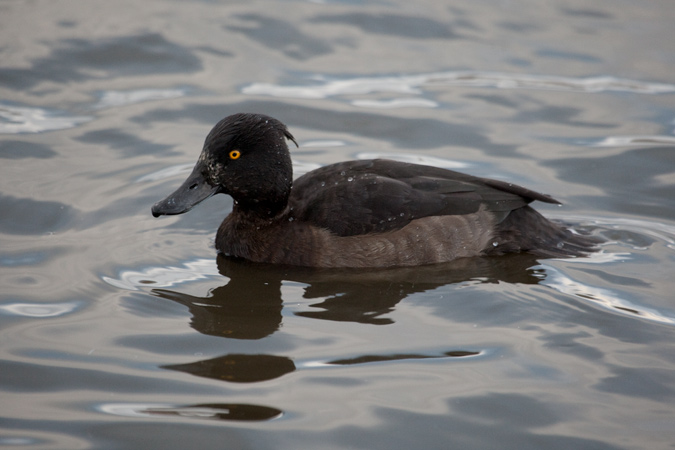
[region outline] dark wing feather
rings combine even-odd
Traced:
[[[414,219],[437,215],[463,215],[477,212],[481,206],[495,213],[499,222],[507,217],[510,211],[520,208],[535,200],[558,203],[552,198],[518,186],[500,181],[480,178],[440,168],[385,160],[361,160],[344,162],[320,168],[295,180],[289,203],[292,217],[328,229],[337,235],[344,236],[391,231],[404,226]]]

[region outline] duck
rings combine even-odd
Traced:
[[[529,205],[533,201],[561,204],[552,197],[508,182],[474,176],[438,167],[383,159],[356,160],[340,162],[315,169],[293,180],[292,162],[287,141],[291,141],[298,147],[297,141],[282,122],[264,114],[240,113],[228,116],[217,123],[207,135],[200,155],[191,173],[177,190],[151,207],[152,216],[183,214],[211,196],[222,193],[233,197],[233,208],[216,231],[215,244],[218,253],[226,257],[262,263],[321,268],[376,268],[416,266],[449,262],[461,258],[490,256],[527,251],[542,258],[576,257],[586,255],[594,250],[594,241],[546,218]]]

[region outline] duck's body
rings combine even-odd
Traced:
[[[546,219],[527,204],[535,200],[558,204],[553,198],[509,183],[472,176],[440,168],[385,160],[363,160],[338,163],[312,171],[292,182],[290,155],[284,139],[294,139],[282,123],[264,115],[238,114],[224,119],[216,125],[207,138],[200,159],[189,178],[175,193],[153,206],[153,215],[184,213],[199,202],[216,193],[227,193],[235,199],[233,210],[221,225],[216,236],[216,248],[223,254],[258,262],[315,267],[375,267],[408,266],[446,262],[464,257],[527,251],[543,256],[577,256],[589,251],[591,242]]]

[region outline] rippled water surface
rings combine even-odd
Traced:
[[[669,449],[675,443],[675,9],[670,1],[552,1],[410,2],[292,1],[41,1],[0,3],[0,447],[42,449],[118,448],[354,449]],[[565,206],[536,205],[542,213],[606,240],[599,253],[584,259],[540,260],[528,255],[469,259],[438,266],[365,272],[286,269],[216,259],[213,243],[216,228],[233,203],[219,195],[184,216],[152,218],[149,207],[179,185],[196,160],[206,133],[220,118],[235,112],[263,112],[284,121],[301,144],[293,152],[296,174],[343,159],[385,157],[440,166],[514,182],[556,196]]]

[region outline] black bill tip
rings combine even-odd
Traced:
[[[182,214],[189,211],[193,207],[215,194],[219,192],[219,187],[211,185],[203,175],[202,167],[198,164],[190,175],[177,190],[164,199],[154,204],[151,209],[152,214],[155,218],[164,215],[173,215]]]

